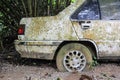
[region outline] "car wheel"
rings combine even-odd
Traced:
[[[57,67],[59,70],[60,71],[78,72],[81,72],[82,70],[86,70],[90,68],[90,63],[92,63],[92,56],[90,50],[85,46],[81,44],[77,43],[70,43],[65,45],[59,50],[59,51],[56,58],[56,63]]]

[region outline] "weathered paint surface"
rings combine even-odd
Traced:
[[[65,40],[70,40],[68,41],[74,40],[79,41],[77,40],[84,39],[92,40],[96,43],[99,50],[99,54],[98,55],[99,57],[110,56],[120,56],[120,33],[119,35],[120,27],[120,21],[114,20],[110,20],[106,21],[102,20],[93,20],[89,22],[91,23],[87,23],[87,26],[89,25],[89,29],[83,27],[86,25],[86,24],[82,23],[81,25],[77,22],[71,22],[69,18],[72,13],[85,1],[83,0],[77,0],[76,3],[71,4],[71,5],[58,14],[59,15],[48,17],[43,17],[27,18],[23,18],[20,23],[21,24],[25,24],[25,35],[19,35],[19,40],[16,40],[15,42],[16,50],[20,53],[22,57],[32,58],[47,59],[53,59],[53,58],[55,51],[61,42]],[[25,43],[22,43],[23,42]]]
[[[78,40],[78,39],[77,35],[69,18],[72,13],[85,1],[83,0],[77,0],[77,1],[69,6],[57,15],[55,16],[43,17],[27,18],[23,18],[20,23],[21,24],[25,24],[25,35],[20,35],[18,36],[20,41],[26,42],[23,44],[18,44],[14,43],[16,44],[16,48],[19,53],[20,53],[22,57],[32,58],[47,59],[53,59],[54,53],[55,55],[55,50],[56,50],[60,43],[58,42],[62,42],[64,40]],[[14,41],[17,42],[19,43],[19,41]]]
[[[97,45],[99,50],[99,57],[112,56],[120,56],[120,33],[119,35],[120,27],[120,21],[118,20],[106,20],[108,21],[100,20],[93,20],[89,23],[88,22],[87,25],[89,24],[90,28],[89,26],[89,28],[84,30],[84,29],[81,28],[85,26],[81,26],[80,31],[82,32],[82,36],[81,37],[85,38],[90,39],[96,42]],[[77,22],[74,24],[77,28],[78,27],[78,23]],[[86,23],[83,23],[80,25],[84,24]],[[79,33],[79,31],[76,32]]]
[[[76,3],[74,3],[69,6],[57,15],[56,16],[44,17],[27,18],[23,18],[20,23],[21,24],[26,24],[25,31],[24,41],[25,40],[34,40],[32,41],[41,40],[77,40],[76,35],[76,34],[73,29],[72,26],[72,24],[69,18],[70,16],[77,8],[78,6],[79,8],[80,4],[82,4],[84,0],[77,0]]]
[[[54,55],[53,51],[54,52],[55,52],[58,46],[61,42],[62,41],[22,41],[16,40],[15,43],[17,45],[15,45],[17,52],[18,50],[21,55],[21,57],[31,58],[46,59],[53,59]]]

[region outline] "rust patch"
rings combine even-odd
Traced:
[[[83,0],[77,0],[77,1],[69,6],[57,15],[55,16],[43,17],[27,18],[23,18],[20,23],[21,24],[26,24],[25,35],[25,40],[31,40],[35,41],[42,40],[79,40],[76,37],[75,32],[72,27],[73,27],[69,18],[72,13],[85,1]]]
[[[90,28],[86,30],[82,30],[83,38],[91,39],[91,40],[95,41],[98,47],[99,51],[99,56],[120,56],[120,45],[119,47],[120,43],[120,37],[119,32],[120,30],[119,25],[120,27],[120,22],[116,20],[110,20],[106,21],[102,20],[92,20],[91,22],[91,26]]]
[[[86,0],[77,0],[76,3],[74,3],[69,6],[57,15],[55,16],[45,17],[27,18],[23,18],[20,23],[20,24],[24,24],[26,25],[25,30],[25,35],[20,37],[25,41],[33,41],[33,44],[32,42],[30,43],[28,42],[26,47],[26,45],[18,46],[16,43],[16,50],[19,51],[23,56],[24,54],[20,52],[22,52],[23,51],[30,53],[25,55],[28,56],[32,58],[33,55],[40,55],[37,53],[43,53],[46,55],[45,53],[50,53],[51,55],[52,56],[54,55],[54,51],[56,50],[57,46],[52,46],[47,43],[42,43],[40,42],[34,43],[34,41],[55,41],[74,40],[78,41],[78,40],[87,38],[88,39],[95,41],[96,45],[97,44],[99,51],[99,56],[120,56],[120,37],[119,33],[120,29],[120,21],[114,20],[110,20],[106,21],[102,20],[92,20],[90,24],[91,25],[90,28],[84,30],[83,28],[82,30],[82,26],[80,26],[78,22],[71,22],[69,18],[72,13]],[[41,46],[37,45],[40,44]],[[30,45],[32,46],[27,46]],[[42,46],[45,45],[47,46]],[[30,56],[31,54],[32,56]],[[52,58],[51,56],[51,60]]]
[[[38,58],[53,59],[53,57],[55,53],[54,53],[57,48],[58,45],[54,45],[53,44],[51,41],[55,42],[53,43],[55,44],[56,40],[58,43],[58,41],[71,40],[78,40],[77,36],[75,32],[75,29],[73,29],[73,26],[69,18],[72,13],[86,0],[77,0],[77,1],[69,6],[57,15],[55,16],[42,17],[28,18],[23,18],[20,23],[21,24],[25,24],[25,35],[23,36],[24,38],[25,45],[20,45],[16,44],[16,48],[19,53],[20,51],[21,56],[23,57],[34,58]],[[26,52],[28,52],[23,54],[21,51]],[[18,36],[22,39],[23,39],[22,36]],[[20,42],[18,41],[17,41],[18,43]],[[45,40],[47,42],[44,42]],[[41,42],[42,40],[43,42]]]

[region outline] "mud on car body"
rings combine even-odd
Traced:
[[[118,0],[76,0],[76,2],[72,4],[58,14],[54,16],[44,17],[38,17],[22,18],[20,22],[20,27],[18,31],[19,35],[18,36],[18,40],[15,40],[15,44],[16,50],[20,53],[21,57],[29,58],[46,59],[51,60],[55,59],[56,61],[57,68],[61,71],[67,71],[72,72],[77,71],[81,72],[83,70],[87,70],[92,62],[93,57],[95,57],[98,59],[120,59],[120,37],[119,33],[120,29],[120,19],[119,21],[120,11],[120,1]]]

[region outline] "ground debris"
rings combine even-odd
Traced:
[[[28,76],[25,76],[26,80],[31,80],[31,76],[27,77]]]
[[[67,76],[64,80],[93,80],[92,77],[89,76],[85,74],[75,73],[71,73],[71,74]]]
[[[0,75],[0,80],[17,80],[15,79],[20,80],[58,80],[56,79],[65,80],[83,80],[81,79],[86,80],[84,79],[82,79],[86,76],[88,76],[92,78],[92,79],[85,79],[87,80],[120,80],[120,66],[119,66],[115,64],[104,64],[102,63],[101,65],[94,67],[95,68],[89,71],[84,71],[81,73],[75,73],[65,72],[61,72],[57,71],[57,68],[55,66],[55,62],[51,63],[51,65],[48,65],[49,61],[37,60],[25,60],[25,62],[21,64],[19,62],[19,65],[12,63],[8,60],[3,60],[1,64],[2,66],[2,68],[0,73],[1,77]],[[36,65],[32,64],[26,64],[26,62],[37,63]]]
[[[86,75],[81,75],[80,79],[78,80],[93,80],[90,76]]]
[[[62,80],[62,79],[58,77],[57,80]]]
[[[115,78],[117,77],[113,74],[109,77]]]
[[[3,74],[2,76],[1,74],[0,78],[4,78]]]

